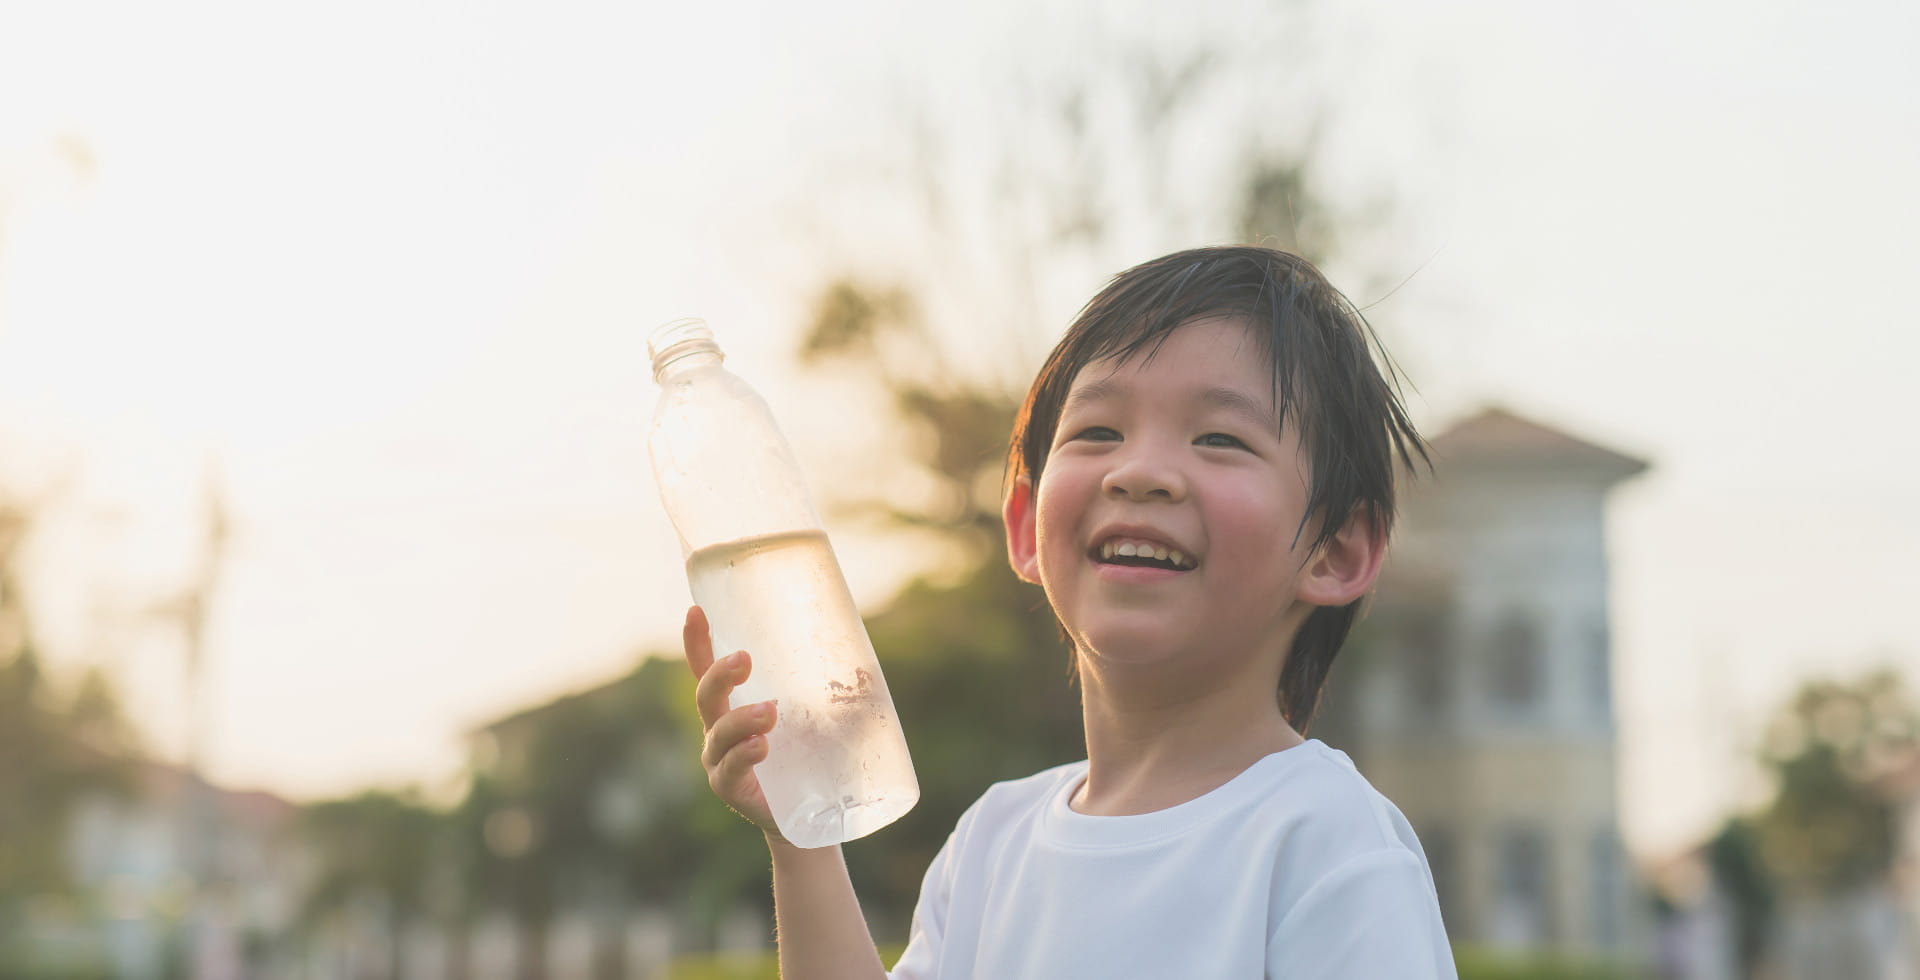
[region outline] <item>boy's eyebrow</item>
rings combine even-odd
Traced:
[[[1275,413],[1263,404],[1237,390],[1221,387],[1211,387],[1200,393],[1200,400],[1224,409],[1253,425],[1264,427],[1276,424]]]
[[[1123,386],[1115,382],[1110,377],[1074,386],[1068,393],[1061,406],[1061,415],[1081,404],[1110,400],[1123,395]]]
[[[1195,400],[1201,403],[1221,408],[1253,425],[1268,427],[1275,424],[1274,412],[1261,402],[1235,389],[1218,386],[1203,389],[1195,395]],[[1108,377],[1073,387],[1062,404],[1061,415],[1079,405],[1125,397],[1126,386]]]

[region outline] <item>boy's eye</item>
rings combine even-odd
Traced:
[[[1246,448],[1244,443],[1236,437],[1222,433],[1209,433],[1195,440],[1196,444],[1205,446],[1223,448]]]

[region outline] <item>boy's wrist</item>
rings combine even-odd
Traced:
[[[838,849],[838,845],[830,845],[818,848],[801,848],[791,843],[778,833],[774,831],[763,831],[769,851],[777,855],[784,854],[809,854],[824,853]]]
[[[813,868],[825,868],[842,869],[845,865],[841,845],[835,844],[814,848],[802,848],[792,844],[776,834],[767,834],[766,839],[771,859],[776,869],[785,868],[792,872],[803,874],[814,874]]]

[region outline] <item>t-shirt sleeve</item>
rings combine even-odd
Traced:
[[[925,875],[913,915],[907,946],[889,975],[890,980],[929,980],[935,976],[943,943],[952,887],[952,853],[955,847],[955,835],[950,835],[932,860]]]
[[[1412,851],[1383,849],[1348,860],[1313,886],[1284,914],[1270,941],[1267,959],[1270,980],[1358,980],[1389,977],[1405,980],[1458,980],[1431,881],[1422,862]]]

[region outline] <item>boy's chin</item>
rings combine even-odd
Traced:
[[[1114,624],[1090,630],[1079,635],[1080,656],[1100,664],[1121,667],[1132,665],[1146,666],[1164,663],[1180,655],[1192,639],[1185,631],[1176,632],[1159,624],[1134,625]]]

